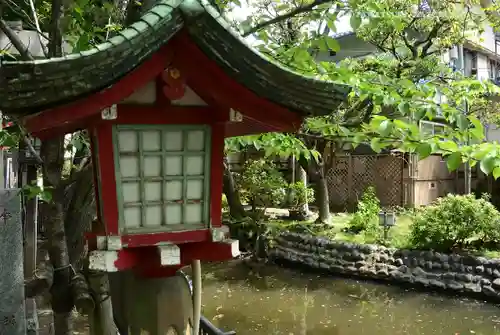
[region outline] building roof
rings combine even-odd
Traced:
[[[285,108],[304,115],[319,115],[333,112],[345,97],[349,89],[330,82],[304,76],[289,70],[264,57],[253,49],[232,29],[227,21],[205,0],[158,0],[156,4],[136,22],[105,42],[85,51],[51,59],[30,61],[3,61],[0,67],[0,110],[9,115],[24,116],[33,114],[69,103],[101,91],[118,82],[122,78],[147,60],[183,28],[187,31],[194,43],[230,77],[257,95]]]
[[[355,32],[353,31],[344,31],[346,32],[335,33],[330,36],[336,39],[342,39],[342,38],[351,36],[355,35]]]

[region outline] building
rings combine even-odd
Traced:
[[[388,189],[378,192],[380,197],[392,199],[384,205],[403,205],[412,206],[427,205],[435,199],[448,193],[465,193],[465,170],[463,166],[456,171],[449,173],[444,160],[440,156],[432,156],[415,163],[415,170],[411,172],[411,165],[406,161],[400,165],[387,161],[396,159],[384,158],[390,166],[402,166],[402,182],[393,185],[397,190]],[[486,23],[484,33],[471,36],[462,46],[455,47],[441,57],[444,63],[448,63],[458,70],[462,70],[466,76],[474,76],[480,80],[490,80],[500,84],[500,35],[496,34],[490,25]],[[337,62],[349,58],[364,58],[379,52],[376,46],[357,37],[354,32],[350,31],[333,36],[337,39],[340,47],[339,51],[317,51],[315,56],[318,61],[325,62]],[[359,197],[360,189],[354,190],[344,185],[346,178],[334,178],[335,174],[341,176],[355,173],[354,165],[345,164],[346,171],[338,171],[339,166],[328,172],[330,181],[330,193],[337,194],[331,201],[352,201]],[[493,125],[485,125],[485,141],[500,141],[500,127]],[[433,134],[439,132],[443,127],[442,123],[422,120],[420,124],[422,131]],[[364,164],[367,167],[356,173],[368,180],[362,184],[368,184],[370,180],[379,180],[378,172]],[[473,168],[471,172],[471,189],[475,191],[478,177],[477,169]],[[354,159],[365,162],[371,160],[369,156],[378,156],[374,153]],[[403,193],[401,197],[387,197],[387,194],[398,194]],[[340,196],[346,189],[351,196]],[[346,163],[353,160],[345,158]],[[401,204],[396,202],[401,198]],[[372,171],[365,171],[365,169],[372,169]]]

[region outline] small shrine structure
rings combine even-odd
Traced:
[[[195,1],[159,0],[141,19],[103,43],[87,51],[46,60],[2,62],[0,69],[0,108],[5,114],[22,118],[26,130],[41,140],[80,130],[87,130],[91,138],[99,225],[88,236],[91,269],[113,273],[133,273],[134,280],[126,279],[118,296],[124,296],[114,313],[125,308],[126,322],[130,334],[165,334],[167,328],[175,323],[177,331],[192,323],[192,307],[185,298],[175,296],[180,284],[166,281],[180,268],[197,260],[206,261],[228,260],[239,254],[237,241],[230,239],[221,221],[224,139],[228,137],[267,132],[297,131],[305,117],[332,113],[346,96],[347,90],[331,83],[303,76],[286,69],[267,59],[247,45],[241,38],[206,0]],[[162,281],[160,292],[154,285]],[[168,320],[174,313],[176,320]]]

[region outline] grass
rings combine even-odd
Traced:
[[[410,217],[406,215],[401,215],[397,217],[396,226],[392,227],[388,232],[388,236],[387,240],[383,241],[383,233],[375,234],[370,234],[363,232],[355,235],[344,231],[352,217],[352,214],[342,213],[332,214],[330,223],[326,225],[319,225],[314,223],[314,220],[306,221],[297,221],[271,220],[269,224],[273,230],[284,230],[307,233],[317,236],[323,236],[335,240],[339,240],[362,244],[384,244],[392,247],[403,248],[408,245],[408,239],[411,221]]]
[[[409,239],[412,221],[411,216],[411,212],[405,211],[399,212],[396,219],[396,225],[388,230],[387,239],[384,240],[382,229],[375,233],[362,232],[358,234],[350,233],[346,231],[353,214],[343,213],[338,213],[332,214],[330,222],[323,225],[315,223],[314,219],[307,221],[294,221],[283,219],[276,219],[277,216],[283,215],[282,210],[275,213],[277,210],[266,213],[266,225],[272,234],[282,231],[289,231],[313,235],[314,236],[323,236],[330,239],[362,244],[377,244],[402,249],[412,249]],[[464,250],[462,251],[477,256],[481,256],[489,258],[500,258],[500,250],[491,250],[483,249],[481,250]]]
[[[383,234],[380,232],[376,234],[371,234],[364,232],[357,234],[348,233],[345,230],[353,214],[341,213],[332,214],[331,222],[327,225],[316,225],[313,220],[307,221],[297,221],[271,220],[270,223],[271,228],[277,231],[284,230],[306,233],[317,236],[323,236],[333,240],[337,240],[361,244],[382,244],[389,247],[400,248],[412,248],[409,242],[410,228],[412,221],[410,216],[403,214],[397,216],[396,225],[388,230],[388,235],[386,240],[383,239]],[[474,250],[469,252],[472,254],[489,258],[500,258],[500,251],[496,250],[482,250],[478,251]]]
[[[359,234],[346,233],[344,230],[347,226],[352,215],[344,214],[338,215],[338,214],[332,217],[332,221],[333,229],[335,234],[333,237],[334,239],[353,242],[361,244],[380,244],[382,243],[388,246],[400,248],[404,248],[408,246],[408,237],[410,233],[411,218],[406,215],[397,216],[396,225],[387,231],[387,240],[383,241],[383,233],[377,234],[371,234],[363,232]]]

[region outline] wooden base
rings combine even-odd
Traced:
[[[110,287],[115,319],[121,335],[188,335],[192,333],[190,325],[192,317],[193,306],[188,283],[182,276],[178,275],[166,278],[146,279],[128,272],[109,273]]]

